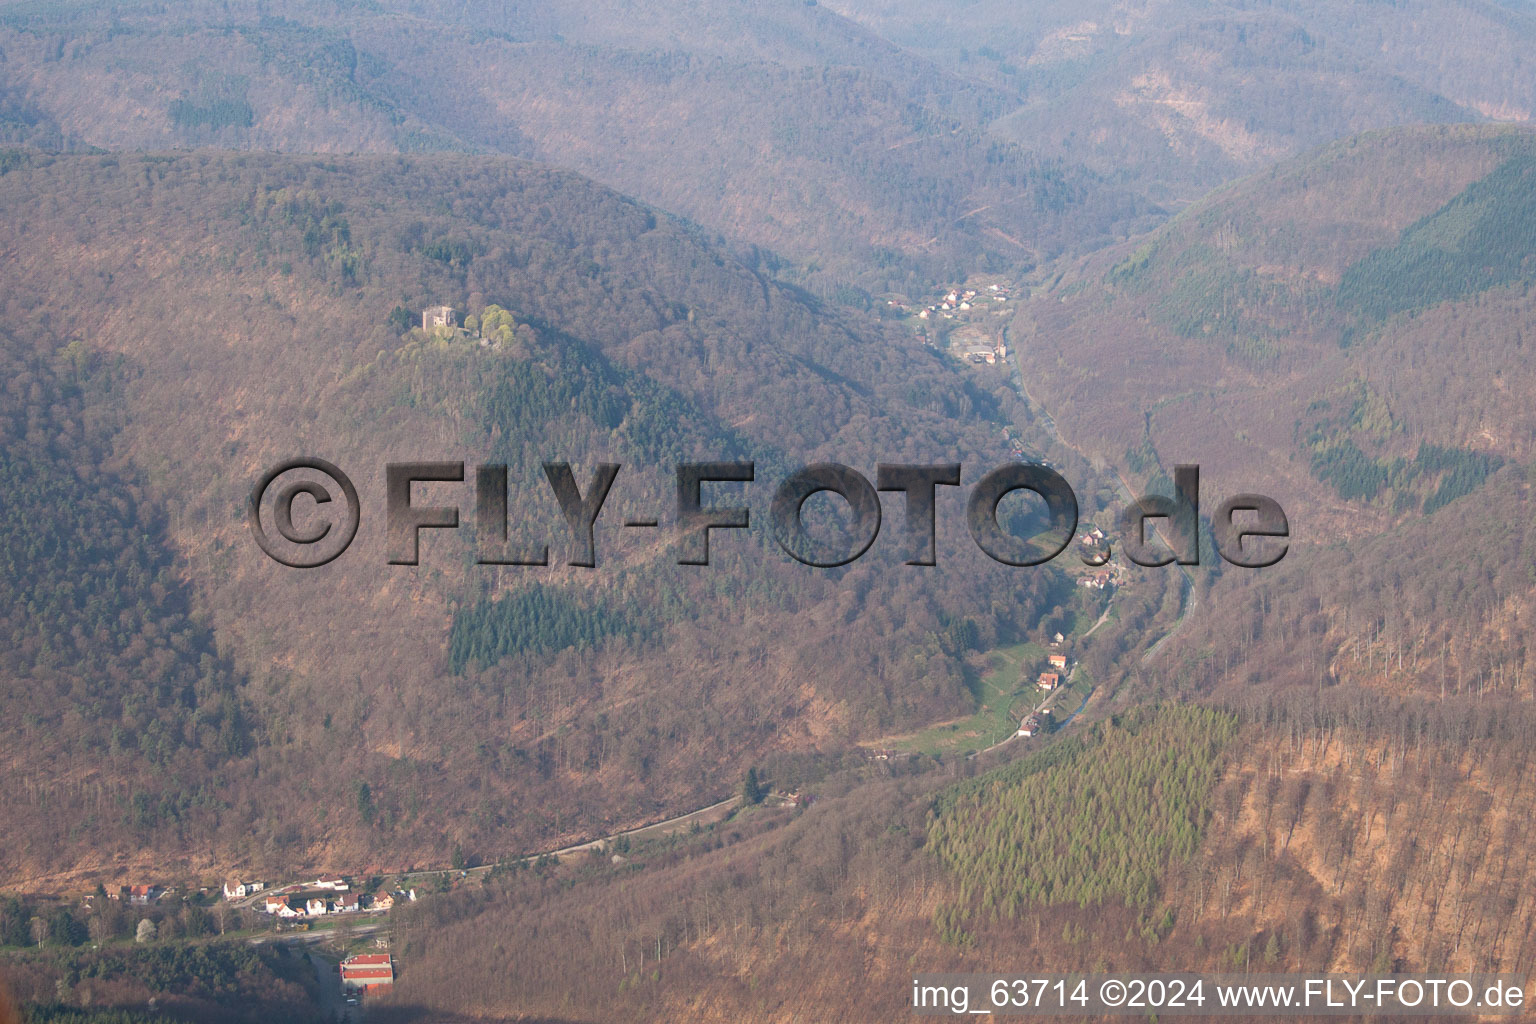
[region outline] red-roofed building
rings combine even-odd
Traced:
[[[343,960],[340,965],[341,982],[344,988],[353,990],[360,989],[368,990],[379,987],[392,985],[394,978],[392,960],[388,953],[380,954],[358,954]]]

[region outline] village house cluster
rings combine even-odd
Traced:
[[[385,912],[393,908],[397,898],[415,900],[415,890],[392,893],[366,894],[351,891],[350,883],[343,877],[335,875],[321,875],[311,882],[293,884],[268,894],[259,904],[260,909],[282,920],[314,919],[329,915],[362,912]]]
[[[985,326],[979,319],[990,309],[996,316],[1007,314],[1006,303],[1010,300],[1009,285],[992,282],[981,288],[955,287],[948,289],[936,302],[911,308],[903,300],[889,299],[887,304],[899,313],[914,315],[920,323],[919,332],[930,346],[940,347],[942,339],[947,336],[949,348],[956,357],[972,363],[988,365],[1006,365],[1008,349],[1000,331]],[[937,337],[929,334],[926,324],[933,324],[937,329]],[[953,321],[954,333],[943,321]]]
[[[1079,537],[1079,544],[1084,562],[1092,566],[1093,570],[1079,577],[1077,581],[1079,587],[1102,590],[1122,583],[1124,579],[1124,567],[1109,562],[1111,552],[1105,533],[1096,526]]]
[[[323,874],[311,881],[290,884],[274,890],[266,881],[235,880],[224,883],[221,894],[226,901],[233,902],[248,900],[262,893],[267,895],[249,905],[285,920],[320,917],[326,915],[361,911],[382,912],[390,910],[398,899],[415,900],[415,890],[370,894],[353,892],[347,879],[339,875]],[[155,884],[123,885],[108,897],[136,905],[149,905],[175,893],[176,889]]]
[[[1053,691],[1061,685],[1063,676],[1067,670],[1067,659],[1065,655],[1060,653],[1051,653],[1047,659],[1047,669],[1040,672],[1037,678],[1037,685],[1039,689],[1048,692]]]
[[[109,893],[109,898],[122,900],[137,905],[146,905],[157,901],[171,890],[152,884],[122,885],[116,893]]]
[[[998,307],[1009,300],[1008,290],[1005,286],[993,283],[987,286],[987,294],[981,294],[975,289],[950,289],[937,303],[924,307],[917,314],[920,319],[927,320],[937,317],[945,319],[955,319],[955,315],[985,308],[983,304],[989,301]],[[1005,311],[999,308],[994,311],[1000,313]]]
[[[1035,681],[1037,689],[1045,693],[1045,700],[1021,721],[1017,735],[1029,738],[1048,732],[1052,726],[1052,712],[1049,705],[1056,692],[1070,679],[1068,658],[1061,650],[1065,642],[1064,634],[1057,632],[1049,643],[1050,651],[1047,655],[1044,667],[1039,672]]]

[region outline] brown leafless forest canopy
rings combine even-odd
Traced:
[[[1529,972],[1536,921],[1529,813],[1533,712],[1532,359],[1536,210],[1532,8],[1523,0],[1415,0],[1395,4],[852,0],[137,3],[0,2],[0,960],[0,1020],[89,1024],[336,1019],[336,954],[388,946],[398,979],[365,1003],[376,1021],[885,1021],[905,1016],[913,972]],[[936,567],[906,566],[904,501],[887,492],[878,543],[850,567],[812,570],[783,554],[767,522],[776,484],[805,463],[962,463],[966,488],[993,465],[1046,459],[1075,487],[1083,533],[1106,529],[1116,571],[1084,565],[1093,536],[1045,567],[1007,567],[982,555],[965,528],[965,490],[939,487]],[[320,569],[288,570],[260,553],[244,518],[251,484],[294,455],[333,460],[357,483],[362,523],[350,551]],[[1129,567],[1115,516],[1133,494],[1164,493],[1180,464],[1199,465],[1203,565]],[[341,871],[370,896],[401,889],[389,915],[291,926],[215,894],[229,877],[292,881]],[[714,532],[711,566],[681,566],[671,530],[678,462],[753,461],[751,484],[711,484],[710,501],[751,506],[752,529]],[[417,485],[416,502],[457,503],[461,528],[424,534],[419,566],[390,565],[384,511],[386,462],[465,461],[469,480]],[[1245,490],[1276,498],[1290,520],[1287,557],[1260,571],[1221,564],[1208,540],[1220,500]],[[545,463],[569,463],[584,489],[598,463],[623,464],[596,528],[597,567],[575,567]],[[510,544],[550,545],[550,566],[481,565],[473,466],[507,466]],[[159,901],[110,898],[147,881],[175,887]],[[1022,500],[1001,515],[1019,533],[1043,524]],[[808,521],[835,534],[836,504],[816,498]]]

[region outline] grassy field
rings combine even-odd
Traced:
[[[976,700],[976,713],[967,718],[934,726],[897,741],[894,745],[896,750],[942,755],[987,747],[1005,738],[1017,728],[1017,717],[1009,715],[1011,710],[1035,706],[1045,696],[1035,687],[1034,679],[1045,667],[1048,650],[1038,643],[1026,642],[998,648],[989,653],[987,667],[968,682]]]

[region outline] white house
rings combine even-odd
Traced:
[[[349,886],[345,879],[340,876],[334,875],[321,875],[315,880],[314,884],[316,888],[326,889],[336,891],[344,891],[348,890]]]
[[[306,914],[310,916],[322,916],[326,914],[329,908],[327,900],[322,897],[311,897],[306,901],[305,910]]]
[[[274,912],[277,917],[281,919],[296,919],[305,916],[303,912],[292,907],[285,901],[281,901]]]

